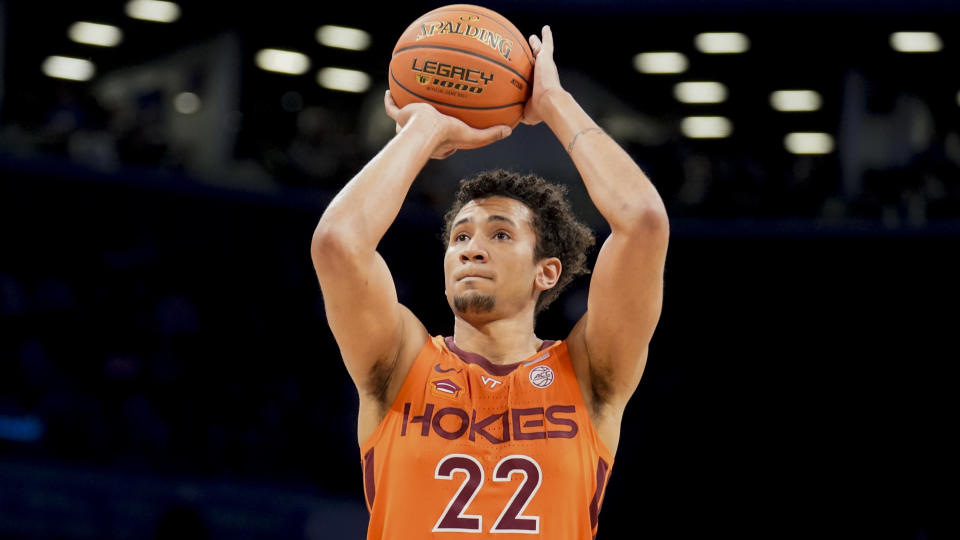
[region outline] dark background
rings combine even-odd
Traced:
[[[325,322],[322,300],[308,253],[312,231],[328,201],[394,132],[380,105],[390,51],[404,26],[439,3],[414,2],[384,7],[279,1],[229,7],[183,2],[181,19],[169,26],[137,22],[123,16],[123,2],[86,2],[49,10],[34,2],[0,3],[0,538],[360,538],[366,530],[355,422],[357,399]],[[561,80],[653,178],[672,216],[663,310],[643,379],[626,412],[620,446],[601,515],[600,538],[957,538],[956,385],[957,242],[960,237],[960,85],[958,62],[960,4],[931,1],[899,2],[607,1],[489,3],[529,35],[546,22],[554,28]],[[544,127],[521,127],[505,142],[428,164],[381,247],[403,300],[436,335],[452,332],[452,319],[441,292],[440,218],[458,178],[492,165],[540,173],[569,187],[577,210],[602,239],[606,230],[563,150]],[[581,279],[537,321],[540,337],[562,338],[583,309],[586,281]],[[299,77],[265,73],[252,64],[255,51],[268,46],[298,49],[312,57],[312,71]],[[68,42],[65,28],[78,19],[108,22],[124,28],[124,42],[117,49],[96,49]],[[366,69],[373,78],[370,91],[356,95],[320,89],[311,75],[324,64]],[[321,48],[312,35],[324,23],[356,25],[374,36],[370,50],[351,53]],[[679,134],[679,119],[691,112],[728,115],[736,128],[728,140],[690,140]],[[38,68],[48,54],[75,54],[97,63],[98,76],[84,83],[49,79]],[[711,57],[692,49],[696,32],[742,30],[752,41],[745,55]],[[630,67],[634,53],[678,49],[691,60],[685,75],[641,75]],[[721,105],[679,105],[670,94],[675,81],[721,80],[731,96]],[[767,106],[769,91],[813,87],[825,97],[822,111],[784,115]],[[894,30],[936,30],[945,44],[936,55],[906,55],[890,50],[886,37]],[[794,156],[783,149],[782,136],[793,129],[833,133],[837,150],[824,156]],[[187,120],[173,111],[172,98],[183,89],[199,93],[204,111]]]

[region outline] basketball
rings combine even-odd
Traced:
[[[390,62],[388,82],[391,93],[398,106],[402,107],[412,102],[427,102],[445,114],[456,117],[476,129],[504,124],[514,128],[521,119],[524,106],[531,93],[534,60],[532,51],[522,33],[506,18],[487,8],[465,4],[457,4],[441,7],[424,14],[407,27],[397,42]]]

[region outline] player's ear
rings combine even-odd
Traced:
[[[540,260],[537,264],[537,273],[535,281],[536,287],[540,290],[547,290],[553,288],[559,279],[562,271],[562,262],[556,257],[550,257]]]

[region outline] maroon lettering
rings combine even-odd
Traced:
[[[423,415],[419,416],[415,416],[409,421],[412,423],[422,423],[421,432],[421,436],[428,436],[430,428],[431,420],[433,414],[434,406],[431,402],[431,404],[427,404]],[[402,425],[401,436],[406,435],[407,415],[409,408],[409,403],[406,403],[404,409],[404,420]]]
[[[470,427],[469,440],[474,441],[475,437],[478,433],[491,443],[495,444],[499,444],[510,441],[508,417],[507,412],[491,415],[478,422],[476,419],[476,409],[472,413],[472,421]],[[500,419],[502,423],[503,438],[499,439],[487,432],[485,428],[497,420]]]
[[[568,426],[568,430],[547,430],[547,437],[552,438],[574,438],[578,432],[578,426],[574,419],[569,418],[557,417],[556,414],[563,413],[575,413],[575,406],[571,405],[555,405],[547,408],[546,413],[546,419],[550,424]]]
[[[468,414],[467,410],[457,407],[446,407],[438,409],[434,403],[426,403],[422,415],[413,415],[411,402],[405,402],[403,408],[400,436],[406,436],[410,424],[420,423],[420,436],[425,437],[430,435],[431,429],[437,435],[449,440],[459,439],[467,434],[469,441],[476,441],[478,435],[491,444],[502,444],[514,440],[535,440],[549,438],[575,438],[579,432],[579,427],[575,418],[576,409],[574,405],[553,405],[545,409],[541,407],[529,408],[509,409],[479,418],[475,409]],[[491,430],[499,421],[502,432],[499,437]],[[456,420],[448,419],[455,416]]]
[[[460,488],[443,513],[433,529],[438,532],[454,531],[461,532],[482,532],[482,515],[467,515],[465,512],[483,483],[483,468],[477,460],[471,456],[463,454],[452,454],[443,458],[436,469],[435,478],[452,480],[454,471],[462,471],[466,476],[462,483]]]
[[[515,440],[530,440],[547,438],[546,432],[542,431],[528,432],[523,431],[523,427],[538,427],[543,425],[543,420],[529,420],[525,422],[521,422],[521,417],[538,415],[542,417],[544,412],[543,408],[536,408],[514,409],[511,412],[512,420],[513,436]]]
[[[509,481],[514,473],[522,474],[524,479],[498,520],[494,525],[491,532],[498,533],[516,532],[521,533],[539,533],[539,516],[526,516],[522,514],[529,501],[540,487],[542,474],[539,466],[536,461],[527,456],[519,455],[513,455],[502,459],[497,465],[494,471],[493,481],[502,482]]]
[[[470,419],[464,411],[458,408],[448,407],[439,410],[433,418],[432,425],[435,432],[442,437],[451,440],[457,439],[465,433],[470,423]],[[460,427],[455,431],[449,431],[444,428],[441,423],[442,419],[449,414],[460,418]]]

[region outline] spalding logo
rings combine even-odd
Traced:
[[[449,34],[457,34],[476,39],[495,50],[508,61],[514,42],[485,28],[457,21],[428,21],[421,24],[415,40],[419,40],[436,35]]]

